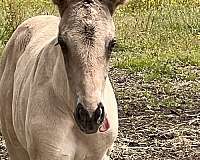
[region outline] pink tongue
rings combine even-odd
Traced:
[[[108,130],[110,127],[110,125],[107,118],[105,118],[102,124],[102,125],[99,130],[100,132],[104,132]]]

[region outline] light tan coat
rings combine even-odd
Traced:
[[[1,117],[3,134],[6,139],[6,143],[10,156],[14,160],[65,160],[101,160],[103,156],[105,159],[108,151],[117,135],[118,124],[117,117],[117,107],[115,97],[109,80],[107,79],[104,91],[104,105],[106,105],[108,115],[111,127],[106,133],[98,133],[91,135],[86,135],[79,130],[74,121],[72,111],[68,106],[70,99],[68,96],[69,88],[67,80],[67,75],[65,70],[63,57],[60,46],[55,46],[56,42],[57,30],[59,18],[52,16],[40,16],[28,20],[18,27],[8,43],[6,47],[1,67],[0,96]]]

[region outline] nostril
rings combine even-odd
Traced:
[[[100,103],[99,102],[98,107],[94,113],[94,118],[97,124],[101,124],[103,122],[105,114],[104,107],[102,103]]]

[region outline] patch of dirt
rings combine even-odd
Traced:
[[[119,134],[114,146],[114,150],[111,154],[111,160],[139,160],[143,159],[150,160],[196,160],[200,159],[200,83],[198,78],[194,81],[186,81],[179,79],[168,79],[145,82],[143,78],[145,76],[141,73],[130,73],[126,70],[112,68],[110,74],[118,103],[119,117]],[[6,160],[8,156],[6,150],[4,141],[1,136],[0,151],[0,160]]]
[[[3,160],[8,160],[8,155],[7,150],[5,145],[5,141],[2,136],[1,134],[0,136],[0,159]]]
[[[119,109],[119,135],[115,143],[114,150],[111,155],[111,159],[116,160],[141,160],[139,159],[154,160],[196,160],[200,159],[200,84],[199,79],[192,81],[187,81],[174,79],[156,80],[158,81],[144,82],[142,73],[132,74],[125,70],[112,69],[110,73],[115,91]]]

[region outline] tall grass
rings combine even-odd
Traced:
[[[189,65],[196,66],[200,66],[200,1],[196,0],[180,1],[182,0],[166,1],[154,1],[148,0],[140,1],[132,0],[126,7],[122,7],[115,15],[115,21],[119,46],[118,44],[117,52],[114,59],[114,66],[122,68],[127,68],[131,71],[139,71],[147,73],[146,75],[152,78],[158,78],[164,76],[168,76],[172,77],[176,76],[178,72],[181,72],[178,66],[184,66]]]
[[[1,7],[0,14],[0,55],[2,49],[5,45],[13,32],[21,22],[30,17],[42,14],[56,14],[56,10],[51,1],[47,0],[0,0],[0,9]]]

